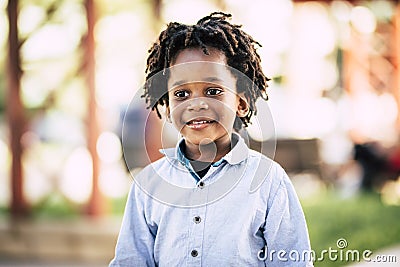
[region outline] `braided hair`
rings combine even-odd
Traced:
[[[266,92],[267,83],[270,79],[265,76],[261,67],[261,59],[256,50],[255,44],[261,48],[261,45],[241,29],[241,25],[234,25],[227,21],[232,15],[221,12],[214,12],[207,16],[201,19],[194,25],[188,25],[175,22],[169,23],[166,29],[161,32],[158,39],[149,50],[149,55],[147,59],[146,78],[143,95],[149,108],[156,111],[161,119],[161,115],[157,105],[165,105],[168,107],[168,97],[167,80],[153,79],[159,81],[152,81],[151,77],[162,71],[165,73],[178,53],[183,49],[197,47],[201,48],[205,54],[209,54],[208,47],[213,47],[223,52],[227,60],[227,65],[246,75],[250,79],[237,79],[236,86],[238,93],[244,92],[244,94],[249,103],[250,111],[245,117],[235,120],[234,129],[239,130],[243,125],[247,126],[253,113],[256,114],[256,109],[255,102],[260,97],[268,101],[268,96]]]

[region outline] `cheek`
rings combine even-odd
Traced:
[[[170,102],[170,115],[171,119],[174,124],[178,124],[178,125],[182,123],[181,121],[182,119],[182,114],[184,110],[185,109],[183,104],[179,104],[173,103]]]
[[[177,113],[172,113],[171,116],[171,120],[174,125],[179,126],[181,123],[182,125],[180,117]]]
[[[234,101],[229,101],[228,103],[222,104],[220,110],[221,108],[221,114],[224,114],[224,117],[234,120],[235,120],[236,114],[237,113],[236,102]]]
[[[234,122],[236,115],[236,110],[232,107],[229,105],[225,104],[221,104],[217,106],[216,106],[214,110],[215,110],[217,114],[219,114],[220,121],[227,127],[228,127]]]

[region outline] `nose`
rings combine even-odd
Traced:
[[[204,99],[194,99],[192,100],[191,100],[187,108],[190,111],[195,111],[206,110],[208,109],[208,105]]]

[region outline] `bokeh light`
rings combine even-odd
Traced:
[[[25,177],[24,184],[24,190],[28,203],[36,204],[43,200],[48,195],[53,192],[54,188],[54,184],[52,182],[43,170],[37,168],[34,161],[30,161],[25,163],[24,170]]]
[[[119,137],[115,134],[111,132],[103,132],[99,137],[96,145],[97,151],[98,154],[101,160],[107,163],[110,163],[115,162],[121,159],[122,153],[121,143]]]
[[[87,201],[90,195],[92,187],[92,176],[93,172],[92,165],[92,159],[88,150],[84,147],[78,147],[73,151],[67,159],[65,164],[60,174],[60,189],[64,195],[73,201],[79,203],[83,203]]]
[[[22,48],[22,52],[25,58],[26,59],[32,61],[38,60],[46,58],[58,58],[69,54],[73,52],[76,48],[79,43],[80,36],[76,33],[70,31],[66,26],[62,25],[47,25],[42,27],[39,31],[29,38]]]
[[[387,204],[390,205],[400,205],[400,178],[395,181],[387,181],[381,190],[382,196],[382,201]]]
[[[25,36],[32,32],[39,27],[42,22],[46,19],[46,15],[45,11],[42,7],[32,4],[30,4],[25,6],[20,10],[19,17],[18,27],[20,32],[23,36]]]
[[[351,14],[351,22],[355,29],[361,33],[368,34],[369,34],[375,31],[376,27],[376,20],[373,14],[370,10],[369,8],[362,6],[357,6],[352,9]]]
[[[122,168],[121,168],[120,164],[111,164],[113,165],[104,166],[100,175],[99,179],[99,183],[101,191],[107,196],[113,198],[120,198],[124,196],[128,193],[132,180],[128,173]]]
[[[208,14],[218,9],[218,7],[211,1],[193,0],[195,1],[173,0],[168,2],[168,4],[164,3],[163,8],[164,8],[163,13],[163,21],[178,21],[182,23],[193,24],[197,23],[198,18],[204,17],[204,14]],[[190,12],[186,11],[190,10]],[[185,10],[185,12],[182,11]]]

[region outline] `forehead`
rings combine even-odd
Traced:
[[[197,61],[205,61],[218,63],[222,64],[226,64],[227,63],[225,55],[222,51],[212,47],[207,47],[207,49],[209,53],[208,55],[204,53],[203,49],[199,47],[194,47],[190,48],[187,48],[182,50],[177,53],[173,60],[171,65],[175,65],[185,63]]]
[[[236,80],[231,71],[229,66],[227,66],[225,54],[217,49],[208,47],[209,55],[206,55],[201,48],[187,48],[178,53],[173,62],[169,70],[170,74],[168,82],[168,87],[170,88],[178,86],[185,83],[202,82],[214,83],[230,88],[235,85]]]

